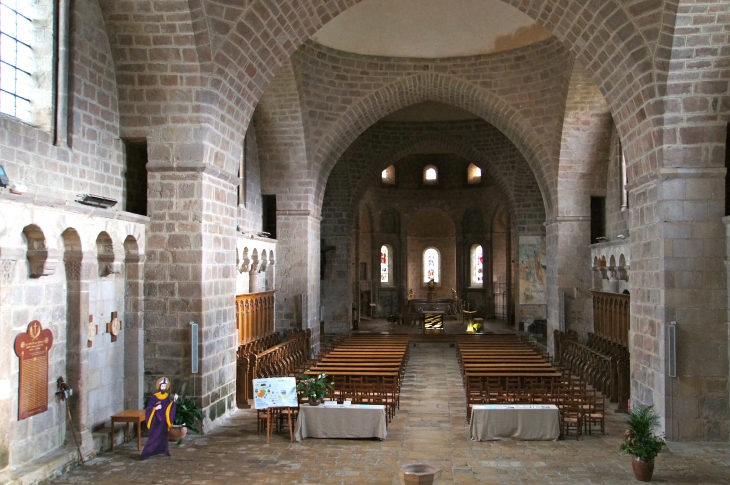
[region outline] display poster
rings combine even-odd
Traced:
[[[296,387],[296,379],[293,377],[277,377],[273,378],[253,379],[254,401],[254,405],[255,409],[266,409],[270,407],[297,407],[298,403]]]
[[[15,352],[19,358],[19,388],[18,421],[42,413],[48,409],[48,354],[53,342],[53,335],[50,329],[43,329],[39,321],[35,320],[28,325],[27,331],[18,335],[15,340],[14,347]]]

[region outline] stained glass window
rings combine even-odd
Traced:
[[[381,248],[381,265],[380,263],[381,269],[381,283],[389,283],[390,279],[389,272],[390,274],[389,264],[390,266],[390,259],[388,247],[384,245]]]
[[[432,278],[435,283],[438,283],[440,279],[440,264],[438,251],[434,248],[429,248],[424,251],[423,261],[424,269],[424,283],[429,282]]]
[[[483,256],[483,250],[481,245],[477,245],[473,247],[472,256],[472,285],[479,285],[483,284],[484,273]]]

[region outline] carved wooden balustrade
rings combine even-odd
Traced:
[[[248,400],[253,399],[252,380],[254,377],[254,371],[251,362],[251,357],[282,342],[280,333],[272,333],[267,335],[247,342],[239,346],[237,350],[237,366],[236,397],[238,408],[249,408]]]
[[[310,354],[309,342],[311,341],[311,330],[307,329],[306,331],[291,332],[288,340],[255,355],[251,356],[250,361],[253,371],[254,378],[262,378],[284,376],[293,373],[301,366],[309,360]]]
[[[572,373],[579,376],[603,393],[609,401],[618,403],[618,411],[626,412],[630,395],[630,367],[627,349],[602,337],[590,333],[588,345],[581,344],[574,332],[565,333],[555,330],[554,335],[557,362]]]
[[[593,309],[594,333],[606,339],[628,347],[628,338],[630,323],[630,295],[592,291],[593,295]]]
[[[269,291],[265,292],[239,295],[236,298],[236,320],[238,331],[238,346],[272,333],[274,330],[274,313],[275,291]]]

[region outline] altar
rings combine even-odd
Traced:
[[[425,330],[443,330],[444,327],[443,324],[444,311],[434,310],[424,310],[422,314],[422,325]]]

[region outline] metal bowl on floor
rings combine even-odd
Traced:
[[[437,483],[442,473],[442,470],[433,466],[426,464],[409,464],[401,467],[398,473],[401,485],[429,485]]]

